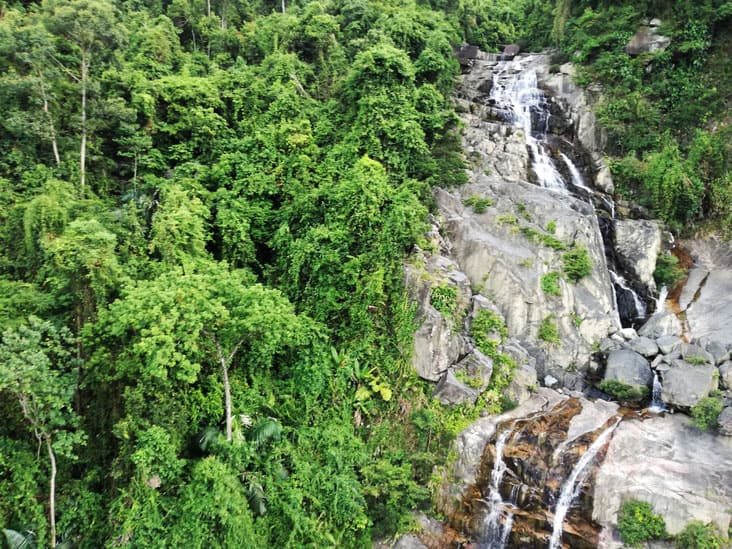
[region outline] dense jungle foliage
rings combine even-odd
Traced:
[[[325,0],[321,2],[197,0],[45,0],[38,2],[0,2],[0,326],[0,526],[11,540],[82,547],[368,547],[373,540],[410,529],[412,509],[429,509],[434,467],[447,463],[449,442],[480,408],[443,409],[431,399],[432,387],[415,376],[409,365],[415,315],[403,289],[403,259],[425,233],[433,186],[464,182],[458,122],[449,99],[459,70],[451,48],[465,40],[492,51],[514,40],[534,49],[555,44],[585,66],[581,78],[603,82],[602,114],[618,158],[613,166],[623,192],[635,194],[671,223],[697,222],[710,215],[728,230],[732,225],[729,139],[731,2],[613,3],[525,0]],[[664,17],[675,40],[669,51],[632,59],[621,51],[639,21],[651,13]]]

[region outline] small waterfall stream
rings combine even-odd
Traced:
[[[550,156],[544,142],[548,130],[550,114],[544,92],[539,89],[536,72],[532,69],[523,69],[519,61],[506,63],[493,75],[493,85],[490,98],[500,107],[508,111],[512,123],[523,130],[525,140],[531,156],[532,167],[541,186],[556,191],[566,191],[566,185]],[[534,127],[534,118],[538,119],[538,127]]]
[[[664,402],[662,398],[662,393],[663,389],[657,372],[654,371],[654,375],[652,391],[652,400],[650,405],[647,410],[652,413],[660,413],[666,410]]]
[[[645,303],[633,289],[628,284],[624,277],[609,269],[609,271],[616,294],[616,306],[621,318],[636,320],[645,320],[647,317],[647,308]]]
[[[577,462],[570,475],[562,486],[559,499],[554,512],[553,529],[549,544],[549,549],[557,549],[561,541],[564,520],[573,500],[578,496],[582,483],[586,477],[587,467],[606,443],[622,418],[617,418],[614,424],[603,431]]]
[[[509,502],[504,502],[500,493],[500,488],[507,466],[503,458],[503,453],[507,442],[514,430],[516,422],[512,422],[496,439],[495,448],[495,460],[491,475],[491,482],[488,500],[490,510],[483,521],[483,540],[480,547],[484,549],[499,549],[503,547],[510,533],[513,520],[513,514]],[[500,523],[501,511],[505,511],[504,525]]]

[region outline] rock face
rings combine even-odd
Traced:
[[[667,336],[681,337],[683,330],[681,323],[674,313],[668,312],[662,312],[662,313],[654,315],[643,325],[639,331],[639,335],[654,339]]]
[[[594,483],[594,503],[593,518],[608,529],[616,523],[618,511],[623,501],[637,499],[651,503],[655,512],[661,514],[665,520],[669,533],[678,534],[690,520],[714,522],[722,532],[727,532],[732,517],[727,511],[732,505],[732,441],[702,432],[690,426],[688,418],[681,415],[669,415],[640,421],[624,421],[618,426]]]
[[[656,258],[661,250],[662,238],[662,232],[658,222],[647,220],[629,220],[617,220],[615,224],[615,249],[621,264],[627,272],[631,273],[651,292],[657,291],[653,273],[656,267]]]
[[[653,19],[646,25],[641,25],[625,47],[625,52],[632,56],[636,56],[645,53],[650,53],[664,50],[671,44],[671,38],[662,35],[658,33],[658,29],[661,23],[659,19]]]
[[[687,282],[688,294],[692,297],[685,310],[689,331],[694,338],[712,340],[716,341],[726,346],[732,345],[732,245],[722,241],[707,240],[685,242],[686,247],[694,257],[698,267],[709,273],[695,282],[691,281]]]
[[[647,392],[653,381],[653,374],[647,360],[641,355],[629,349],[622,349],[609,352],[607,359],[607,365],[604,379],[618,381],[641,391]]]
[[[440,380],[435,388],[434,395],[443,405],[450,406],[467,403],[474,404],[479,395],[477,390],[469,387],[464,383],[458,380],[453,371],[449,370]]]
[[[720,434],[724,436],[732,437],[732,407],[728,406],[722,410],[718,418],[718,426]]]
[[[665,403],[681,409],[688,409],[695,405],[701,398],[708,396],[711,391],[717,388],[717,381],[716,368],[710,364],[698,365],[676,359],[667,369],[661,371],[661,380],[663,384],[662,398]]]
[[[456,325],[454,319],[448,318],[433,306],[432,297],[434,289],[441,286],[452,288],[455,296],[455,316],[463,315],[471,301],[471,291],[469,282],[452,261],[440,255],[423,259],[424,267],[420,268],[410,264],[405,267],[405,285],[409,290],[411,298],[418,304],[417,316],[422,322],[415,335],[414,348],[412,355],[412,365],[420,377],[432,381],[437,381],[456,360],[466,352],[466,343],[461,333],[461,327]]]
[[[541,84],[551,91],[560,102],[562,109],[573,122],[572,133],[582,146],[589,152],[592,163],[591,167],[595,174],[595,187],[611,195],[615,191],[610,171],[603,159],[604,150],[607,142],[607,136],[605,131],[599,124],[594,113],[593,106],[599,97],[590,90],[585,90],[574,83],[575,68],[570,63],[560,66],[560,71],[552,74],[548,70],[539,72],[539,77]]]

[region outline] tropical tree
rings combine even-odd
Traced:
[[[79,419],[72,407],[76,383],[73,367],[74,361],[72,357],[73,339],[67,329],[57,328],[49,322],[31,316],[26,324],[7,330],[3,335],[0,347],[0,394],[9,395],[17,401],[28,428],[40,447],[44,448],[49,463],[48,514],[51,547],[56,546],[56,483],[58,468],[57,457],[74,458],[75,447],[85,442],[85,437],[79,426]]]

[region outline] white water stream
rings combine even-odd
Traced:
[[[554,512],[553,529],[552,535],[549,544],[549,549],[557,549],[560,543],[563,530],[563,523],[567,513],[573,501],[579,494],[582,484],[589,470],[587,468],[597,454],[606,443],[621,420],[619,417],[614,424],[603,431],[577,462],[570,475],[562,486],[559,499]]]
[[[556,191],[566,191],[566,186],[564,180],[550,157],[543,141],[534,137],[535,132],[543,138],[546,134],[550,117],[544,94],[538,87],[537,75],[534,69],[524,69],[519,61],[503,64],[502,69],[494,74],[490,97],[496,104],[505,109],[511,114],[512,122],[523,130],[525,141],[531,153],[532,167],[541,186]],[[532,121],[532,112],[539,113],[542,128],[534,128]]]
[[[500,485],[507,467],[503,459],[503,452],[508,439],[514,431],[515,421],[496,438],[495,451],[495,460],[491,474],[491,484],[488,499],[490,510],[483,522],[484,541],[480,547],[484,549],[499,549],[503,547],[511,528],[513,520],[513,514],[504,502],[500,493]],[[503,527],[500,520],[502,510],[506,513]]]

